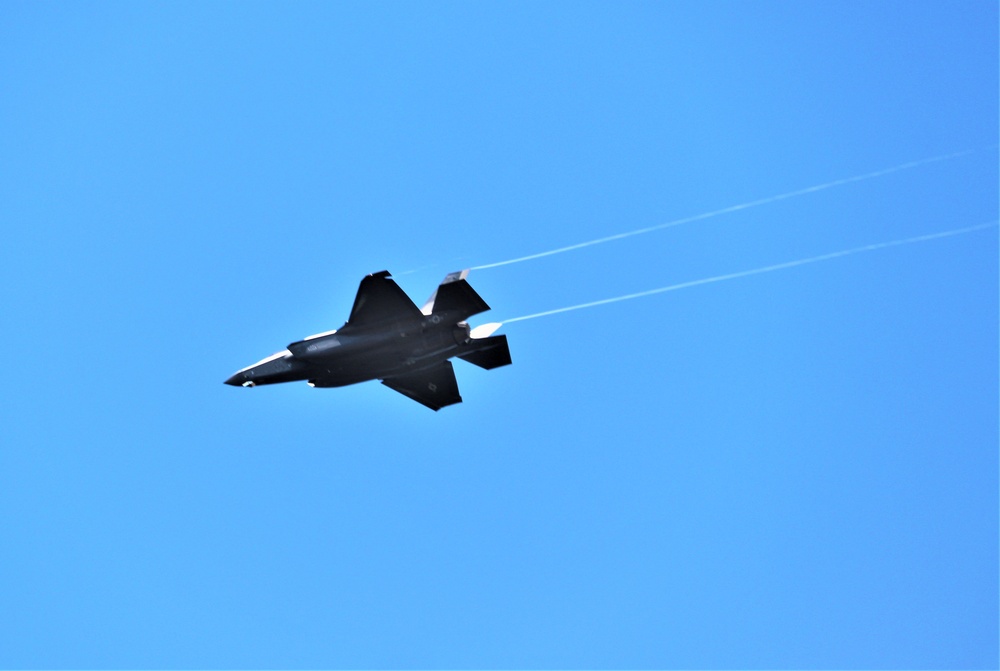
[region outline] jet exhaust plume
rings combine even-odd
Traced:
[[[852,183],[864,181],[937,162],[948,160],[968,155],[978,151],[971,149],[907,162],[891,167],[850,177],[824,183],[699,214],[648,227],[638,229],[529,255],[498,262],[472,267],[471,270],[480,270],[504,266],[563,253],[686,224],[756,207]]]
[[[906,245],[960,235],[995,227],[999,222],[991,222],[982,224],[935,233],[882,242],[763,267],[700,279],[636,293],[546,311],[505,320],[504,324],[524,321],[566,312],[615,303],[712,283],[721,282],[805,265],[887,248]]]

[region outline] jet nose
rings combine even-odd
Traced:
[[[255,386],[253,382],[247,379],[245,372],[238,372],[226,380],[225,384],[233,386],[245,386],[250,387]]]

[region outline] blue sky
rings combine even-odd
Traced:
[[[953,152],[968,154],[563,254],[472,272],[469,280],[494,309],[475,322],[495,321],[873,244],[997,221],[998,11],[991,2],[353,3],[4,3],[0,7],[0,300],[6,376],[0,400],[0,667],[403,668],[997,668],[998,656],[998,242],[995,227],[506,325],[514,365],[489,372],[455,363],[464,403],[435,413],[374,382],[331,391],[294,384],[245,390],[222,385],[230,374],[304,336],[342,325],[361,277],[386,268],[419,304],[446,273],[614,235]]]

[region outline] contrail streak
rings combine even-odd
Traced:
[[[958,158],[978,151],[971,149],[908,162],[876,171],[841,179],[740,204],[651,226],[529,255],[493,263],[472,267],[472,271],[498,267],[550,256],[681,225],[784,200],[848,184],[867,180],[933,163]]]
[[[759,268],[690,281],[650,290],[537,313],[506,320],[505,324],[533,319],[546,316],[634,299],[702,285],[736,279],[834,259],[838,258],[892,247],[905,245],[964,234],[997,226],[998,221],[936,233],[883,242],[767,266]]]

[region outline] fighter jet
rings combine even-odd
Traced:
[[[306,380],[311,387],[340,387],[374,379],[435,411],[462,401],[450,358],[457,357],[488,370],[510,364],[511,360],[506,335],[491,335],[502,325],[497,323],[471,328],[465,319],[491,309],[466,280],[469,270],[448,274],[423,308],[419,309],[391,278],[388,270],[374,273],[362,279],[348,321],[339,329],[310,336],[289,345],[286,349],[237,372],[224,382],[229,385],[248,387],[275,383]]]

